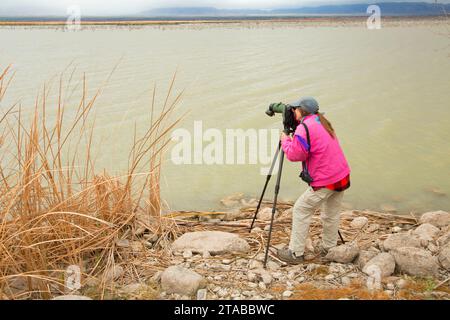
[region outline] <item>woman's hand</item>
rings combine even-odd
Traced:
[[[282,141],[287,138],[290,138],[290,136],[286,134],[283,132],[282,132],[280,136],[280,140]]]

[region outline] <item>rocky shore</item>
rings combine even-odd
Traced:
[[[234,196],[223,200],[222,204],[236,208],[221,212],[172,212],[167,219],[174,223],[174,234],[156,235],[143,226],[150,224],[149,217],[138,217],[137,224],[142,226],[127,238],[117,240],[118,254],[130,256],[129,263],[106,270],[102,279],[93,278],[83,281],[83,288],[66,296],[61,296],[56,299],[98,298],[107,299],[229,299],[237,300],[250,299],[450,299],[450,213],[442,211],[428,212],[420,216],[398,216],[381,212],[350,210],[342,212],[340,230],[346,242],[330,250],[325,258],[317,253],[320,242],[321,225],[318,212],[313,218],[305,255],[307,262],[299,265],[288,265],[276,258],[275,249],[288,244],[293,203],[282,203],[278,206],[267,268],[263,268],[264,253],[271,211],[269,202],[265,202],[253,230],[248,231],[256,204],[255,200]],[[108,289],[100,294],[96,288],[106,281]]]

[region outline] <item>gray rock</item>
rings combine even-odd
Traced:
[[[254,227],[251,231],[251,233],[261,233],[263,230],[259,227]]]
[[[415,276],[422,276],[424,277],[437,275],[439,266],[438,263],[437,258],[432,256],[431,253],[423,249],[418,248],[414,247],[403,247],[390,251],[394,258],[399,271]]]
[[[350,228],[351,227],[355,229],[362,229],[367,225],[369,221],[366,217],[363,216],[361,217],[354,218],[350,224]]]
[[[192,251],[190,250],[184,250],[183,253],[183,258],[187,259],[192,257],[193,255]]]
[[[403,230],[402,228],[398,226],[394,226],[391,231],[394,233],[398,233],[403,231]]]
[[[406,247],[413,247],[420,248],[422,247],[420,238],[419,237],[415,235],[411,235],[407,233],[396,233],[398,234],[393,234],[389,235],[387,239],[383,242],[383,246],[384,250],[389,251],[397,248]]]
[[[436,227],[433,225],[429,223],[425,223],[423,224],[422,224],[414,230],[413,229],[412,234],[416,235],[421,239],[428,241],[433,241],[440,230]]]
[[[437,239],[437,244],[442,247],[449,243],[450,243],[450,231],[448,231],[445,233]]]
[[[206,300],[207,296],[207,290],[205,289],[199,289],[197,292],[197,300]]]
[[[380,269],[382,277],[386,277],[391,275],[394,273],[396,264],[395,265],[395,260],[393,256],[391,254],[383,252],[379,254],[366,263],[362,271],[367,274],[370,275],[368,271],[370,267],[370,266],[375,265]]]
[[[273,279],[271,275],[267,272],[261,272],[260,277],[261,275],[261,278],[264,283],[264,284],[269,285],[271,283]]]
[[[162,273],[161,278],[161,284],[162,290],[168,293],[168,294],[175,293],[192,296],[200,289],[206,287],[206,280],[202,276],[195,272],[191,270],[184,268],[180,266],[170,266]]]
[[[450,225],[450,213],[442,211],[436,211],[432,212],[429,212],[425,213],[421,216],[419,220],[420,224],[428,223],[433,225],[437,227],[444,227],[448,225]]]
[[[368,262],[373,258],[379,254],[375,251],[371,250],[361,250],[355,262],[356,265],[362,270],[367,263]]]
[[[328,252],[325,258],[328,260],[337,262],[342,263],[349,263],[351,262],[358,256],[359,252],[359,248],[356,243],[349,243],[342,245],[331,248]]]
[[[62,295],[57,297],[56,297],[51,300],[93,300],[89,297],[80,295]]]
[[[258,213],[257,218],[262,220],[269,221],[271,220],[272,216],[272,208],[268,207],[267,207],[260,209],[260,211]],[[276,210],[275,214],[274,219],[278,217],[278,211]]]
[[[442,248],[439,254],[438,259],[443,268],[447,270],[450,270],[450,242],[449,244]]]
[[[250,247],[246,240],[242,239],[238,235],[230,233],[218,231],[200,231],[194,232],[185,233],[172,243],[172,250],[178,251],[191,250],[192,252],[201,253],[208,252],[215,255],[233,252],[246,252],[250,250]]]

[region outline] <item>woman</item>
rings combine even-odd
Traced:
[[[336,246],[337,242],[341,203],[344,192],[350,185],[350,170],[331,123],[319,112],[319,106],[316,100],[310,97],[305,97],[291,104],[296,120],[305,124],[309,132],[309,145],[307,132],[304,124],[299,124],[292,138],[283,133],[281,137],[282,147],[288,161],[303,161],[312,180],[309,187],[298,199],[293,208],[292,227],[289,247],[278,250],[279,259],[292,264],[301,263],[305,260],[303,256],[311,218],[316,209],[323,205],[323,210],[321,217],[323,228],[321,254],[325,255],[329,248]]]

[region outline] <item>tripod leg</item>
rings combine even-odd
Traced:
[[[264,268],[266,268],[267,261],[268,257],[268,253],[270,245],[271,236],[276,208],[279,191],[280,187],[284,157],[284,151],[282,150],[280,155],[280,159],[279,168],[275,190],[274,200],[273,204],[271,220],[266,249],[264,263]]]
[[[343,238],[343,237],[340,231],[338,229],[338,234],[343,244],[345,244],[346,243]]]
[[[255,221],[261,205],[265,192],[271,177],[279,152],[281,148],[281,141],[280,141],[272,163],[268,174],[266,178],[266,181],[261,194],[255,213],[250,227],[249,231],[250,233],[253,228],[254,224]]]

